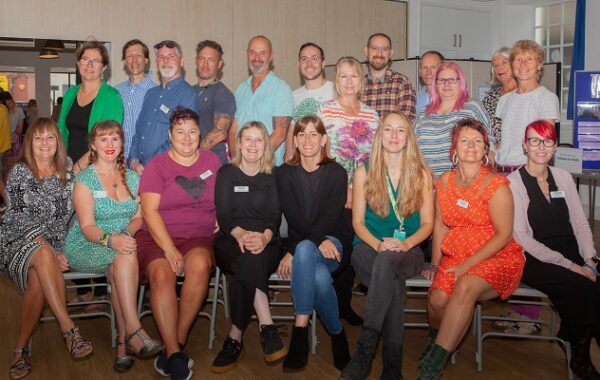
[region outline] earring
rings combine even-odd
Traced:
[[[487,167],[489,164],[489,159],[487,155],[486,153],[482,159],[482,165]]]
[[[452,157],[452,162],[453,166],[457,166],[458,162],[458,157],[456,152],[455,152]]]

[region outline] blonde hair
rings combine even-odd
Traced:
[[[90,147],[89,164],[94,164],[98,158],[98,154],[91,146],[97,137],[108,135],[115,133],[119,136],[124,145],[124,134],[122,126],[117,122],[113,120],[105,120],[96,123],[92,129],[88,137]],[[118,155],[116,163],[120,172],[121,178],[131,198],[135,200],[136,199],[129,186],[126,178],[127,170],[122,145],[121,151]]]
[[[49,118],[39,117],[27,129],[23,143],[23,150],[21,160],[31,171],[36,181],[40,180],[39,172],[36,159],[33,152],[33,140],[36,135],[46,132],[50,132],[54,137],[56,141],[56,151],[53,158],[53,166],[55,171],[58,175],[60,181],[63,186],[67,186],[69,168],[67,154],[62,135],[58,129],[55,121]]]
[[[545,58],[545,53],[543,48],[536,42],[532,40],[520,40],[515,42],[511,50],[510,58],[511,66],[514,61],[516,57],[516,55],[529,52],[535,54],[538,63],[543,64],[541,68],[538,72],[536,77],[538,82],[540,81],[543,76],[544,70],[543,66]]]
[[[406,143],[401,152],[402,171],[400,175],[398,189],[397,206],[401,216],[406,217],[417,211],[422,207],[424,200],[422,190],[433,186],[433,177],[418,147],[415,134],[410,121],[404,114],[395,111],[388,114],[382,119],[374,137],[365,184],[365,196],[367,203],[376,215],[382,218],[389,216],[389,204],[387,170],[384,160],[384,150],[382,142],[383,126],[387,118],[391,115],[398,115],[406,125]]]
[[[236,137],[235,142],[234,154],[231,163],[237,167],[239,167],[242,161],[241,146],[241,141],[243,132],[251,128],[255,128],[260,131],[265,143],[265,149],[263,155],[260,160],[260,168],[259,172],[261,173],[272,174],[274,162],[273,154],[273,150],[270,144],[268,133],[264,124],[258,121],[249,121],[243,125]]]
[[[360,81],[359,93],[357,95],[357,100],[360,100],[362,96],[364,88],[364,73],[361,64],[358,59],[350,56],[346,56],[339,59],[335,67],[335,90],[337,95],[339,96],[340,92],[338,87],[338,83],[340,75],[340,69],[343,64],[347,64],[351,66],[357,73],[359,75]]]

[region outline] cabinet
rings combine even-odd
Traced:
[[[420,43],[420,53],[430,50],[440,51],[446,58],[455,59],[473,59],[489,60],[491,52],[491,13],[486,11],[458,8],[435,4],[421,4]]]

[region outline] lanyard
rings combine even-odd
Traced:
[[[389,175],[386,170],[388,194],[394,213],[400,224],[398,230],[402,232],[403,230],[404,232],[404,217],[401,216],[398,207],[397,196],[394,196],[393,188],[391,182]]]

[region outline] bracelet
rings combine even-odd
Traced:
[[[436,270],[438,269],[438,265],[436,264],[430,264],[429,268],[428,269],[432,270]]]
[[[134,238],[134,234],[128,230],[127,229],[123,229],[121,232],[121,234],[123,234],[132,238]]]
[[[108,237],[107,239],[107,243],[106,246],[111,249],[113,249],[112,244],[112,239],[114,235],[114,234],[111,233]]]
[[[100,238],[99,236],[98,243],[105,246],[107,245],[107,241],[108,237],[112,234],[109,232],[105,232]]]
[[[596,276],[596,277],[600,276],[599,271],[598,273],[597,268],[594,267],[594,266],[587,263],[586,264],[585,262],[584,267],[586,267],[593,271],[593,272]]]
[[[80,171],[83,170],[80,164],[79,159],[76,163]]]

